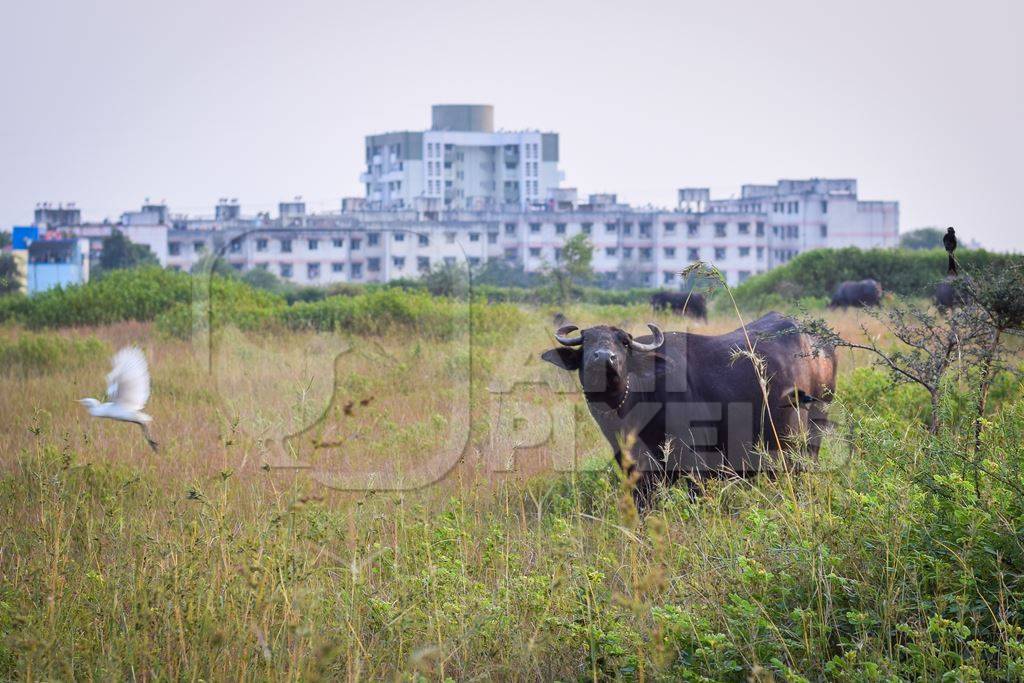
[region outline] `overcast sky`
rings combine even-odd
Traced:
[[[29,223],[36,201],[76,201],[87,219],[114,218],[148,198],[167,200],[173,212],[210,213],[218,197],[238,197],[245,213],[276,209],[277,201],[302,194],[312,210],[338,209],[340,196],[359,195],[365,133],[428,128],[431,103],[492,103],[497,127],[559,131],[566,184],[587,192],[612,191],[628,202],[671,206],[679,186],[709,186],[714,197],[738,193],[740,184],[816,176],[856,177],[862,198],[900,200],[902,231],[925,225],[956,225],[960,234],[999,249],[1024,250],[1024,222],[1018,209],[1024,185],[1024,107],[1021,40],[1024,3],[1009,0],[962,2],[683,2],[347,2],[343,1],[59,2],[0,3],[0,227]]]

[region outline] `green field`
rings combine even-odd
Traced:
[[[815,472],[769,480],[716,482],[695,502],[682,489],[667,491],[652,514],[638,521],[627,486],[609,464],[610,451],[576,393],[558,393],[558,371],[536,359],[549,346],[551,307],[520,304],[483,305],[471,315],[455,302],[403,319],[402,296],[371,303],[337,302],[327,323],[288,324],[304,312],[291,306],[274,325],[254,325],[244,314],[191,338],[188,310],[150,322],[100,321],[71,329],[14,320],[0,331],[0,678],[7,680],[306,680],[310,679],[629,680],[1007,680],[1024,678],[1024,622],[1022,618],[1024,405],[1019,382],[1007,374],[996,381],[978,455],[973,455],[971,367],[943,393],[941,430],[929,435],[925,392],[894,384],[861,353],[841,350],[839,388],[830,413],[835,424]],[[101,395],[111,353],[129,342],[141,345],[151,362],[153,430],[162,452],[153,455],[134,426],[90,419],[75,399]],[[651,318],[668,330],[723,332],[739,325],[721,306],[707,324],[651,315],[644,306],[581,305],[565,311],[578,323],[624,323],[637,332]],[[852,311],[823,314],[849,339],[877,335],[892,344],[875,320]],[[574,469],[565,467],[564,449],[536,416],[571,415]],[[388,490],[424,478],[438,481],[409,491]]]

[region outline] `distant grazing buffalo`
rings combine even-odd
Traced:
[[[651,305],[655,311],[671,310],[672,312],[707,321],[707,308],[705,296],[697,292],[659,291],[652,295],[650,301]]]
[[[939,309],[950,309],[964,305],[965,299],[961,283],[952,277],[947,277],[946,279],[938,283],[935,288],[933,297],[936,305]]]
[[[834,291],[829,307],[833,308],[840,307],[864,307],[880,305],[882,294],[882,288],[879,282],[871,278],[859,281],[846,281],[839,284]]]
[[[765,363],[764,376],[768,378],[767,411],[754,364],[748,359],[735,357],[735,351],[749,346],[742,329],[716,336],[674,332],[663,333],[657,325],[647,324],[653,334],[636,338],[619,328],[600,325],[580,331],[573,325],[562,327],[554,334],[560,345],[543,353],[541,358],[564,370],[577,371],[590,412],[613,449],[616,460],[636,484],[633,494],[639,512],[649,508],[657,484],[671,484],[682,475],[690,477],[748,475],[792,465],[783,453],[804,446],[812,454],[817,454],[821,430],[827,423],[824,408],[835,388],[836,358],[830,350],[814,356],[810,337],[799,332],[793,321],[773,312],[746,326],[748,336]],[[770,457],[763,460],[757,445],[762,444]],[[621,444],[629,445],[628,458],[623,455]]]

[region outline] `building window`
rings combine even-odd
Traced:
[[[652,223],[642,222],[639,225],[639,233],[640,237],[650,237],[651,233]],[[673,232],[674,230],[674,223],[673,226]]]
[[[617,230],[617,225],[614,223],[606,223],[606,233],[615,233]]]
[[[418,237],[418,242],[419,246],[429,246],[429,236],[421,233]]]
[[[320,275],[320,263],[307,263],[307,279],[311,280],[318,279]]]
[[[617,252],[617,248],[615,247],[607,247],[605,250],[606,255],[612,257],[616,256]]]
[[[530,223],[529,228],[531,233],[539,233],[541,229],[541,224],[539,223]]]
[[[699,223],[695,222],[687,222],[688,237],[697,237],[699,234]]]
[[[487,240],[489,244],[496,244],[498,237],[498,232],[489,232]]]
[[[285,278],[290,278],[292,275],[292,265],[287,263],[280,263],[280,275]]]
[[[518,260],[518,250],[515,248],[505,248],[505,256],[506,260],[512,262]]]
[[[590,235],[592,232],[592,223],[588,222],[581,223],[581,230],[583,234]]]
[[[478,242],[480,237],[480,233],[476,232],[470,232],[469,235],[469,240],[472,242]]]
[[[342,248],[343,246],[343,239],[335,238],[333,239],[332,240],[332,247],[335,248]]]
[[[714,257],[716,261],[724,260],[726,257],[726,247],[716,247],[714,250]]]
[[[504,227],[505,234],[510,235],[514,235],[516,232],[516,223],[506,223]]]
[[[352,278],[356,279],[360,279],[362,276],[362,269],[363,267],[361,263],[354,263],[350,265],[351,270],[351,274]]]
[[[478,257],[472,256],[467,259],[469,265],[472,267],[478,266],[480,263],[480,258]]]
[[[541,257],[541,248],[537,247],[529,247],[529,255],[532,257]]]
[[[430,271],[430,258],[426,256],[418,256],[417,259],[417,267],[418,271],[422,273]]]
[[[670,284],[674,281],[675,275],[674,271],[663,271],[663,284]]]
[[[748,246],[739,246],[738,252],[740,257],[748,257],[750,254],[751,248]]]
[[[738,234],[745,235],[749,235],[750,231],[750,224],[746,222],[738,223]]]
[[[229,248],[231,253],[237,253],[241,251],[241,247],[242,245],[240,239],[231,240]]]
[[[372,257],[367,260],[367,270],[370,272],[380,272],[380,259],[376,257]]]
[[[268,239],[261,238],[256,240],[256,250],[259,252],[266,252],[268,248]]]
[[[308,242],[308,250],[312,251],[317,250],[318,250],[318,240],[316,239],[309,239]]]
[[[626,236],[632,236],[632,223],[626,221],[623,226],[622,234]]]
[[[640,258],[643,260],[650,260],[652,256],[652,248],[640,248]]]
[[[554,251],[554,258],[556,262],[560,262],[562,257],[562,248],[555,248]]]
[[[821,224],[820,227],[820,236],[825,239],[828,235],[828,228],[827,224]]]
[[[756,249],[756,258],[759,260],[763,260],[764,254],[764,247],[758,246]]]
[[[376,232],[371,232],[367,234],[368,246],[375,246],[379,244],[380,235]]]
[[[361,238],[352,238],[350,241],[350,247],[352,251],[357,251],[361,249]]]
[[[405,239],[405,233],[400,232],[396,232],[392,234],[395,242],[403,242]]]
[[[631,247],[624,247],[623,250],[623,257],[627,259],[631,258],[632,256],[633,248]]]
[[[667,258],[675,258],[676,252],[675,247],[664,247],[664,256]]]
[[[292,253],[292,241],[289,239],[281,239],[280,242],[280,251],[283,253]]]
[[[445,242],[448,244],[454,244],[456,236],[455,232],[449,231],[445,233]]]
[[[332,272],[339,273],[343,272],[344,266],[343,262],[333,262],[331,268],[332,266]]]
[[[726,223],[715,223],[714,225],[715,237],[726,237]]]
[[[824,200],[823,199],[820,203],[821,209],[821,213],[825,214],[826,213],[828,212],[828,201]]]
[[[742,283],[749,279],[752,273],[748,270],[740,270],[738,273],[738,279],[740,283]]]
[[[555,231],[557,235],[562,235],[566,234],[566,223],[555,223]]]
[[[180,242],[168,242],[168,251],[169,255],[174,256],[180,255],[181,251],[181,247]]]
[[[688,253],[687,257],[689,261],[694,262],[700,260],[700,252],[699,248],[688,248]]]
[[[205,242],[198,241],[193,244],[195,253],[203,253],[205,250]]]
[[[765,232],[765,226],[764,222],[756,222],[756,235],[760,237],[760,236],[764,236]]]
[[[392,258],[393,262],[393,265],[395,268],[402,269],[405,267],[405,257],[401,256],[396,256]]]

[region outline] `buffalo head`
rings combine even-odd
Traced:
[[[579,371],[581,383],[585,392],[594,394],[622,391],[626,381],[628,360],[631,354],[655,351],[664,344],[664,335],[657,325],[648,323],[653,335],[653,341],[645,343],[637,341],[633,336],[621,329],[609,326],[596,326],[580,331],[575,325],[566,325],[557,330],[555,337],[561,346],[542,353],[542,359],[566,370]]]

